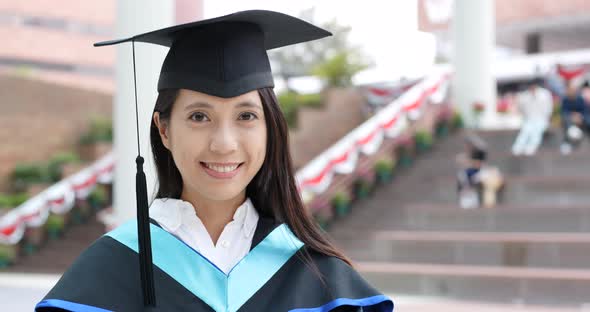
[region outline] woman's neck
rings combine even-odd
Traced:
[[[181,199],[192,204],[196,213],[208,232],[215,246],[221,234],[226,225],[233,220],[233,217],[238,207],[244,203],[245,199],[245,192],[229,200],[218,201],[204,198],[198,194],[192,194],[183,190],[181,195]]]

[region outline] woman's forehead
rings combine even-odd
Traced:
[[[261,100],[257,90],[254,90],[234,97],[226,98],[215,96],[193,90],[181,89],[180,90],[177,100],[182,107],[186,108],[197,107],[218,109],[240,107],[262,108]]]

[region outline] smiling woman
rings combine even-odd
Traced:
[[[130,222],[105,235],[84,252],[37,307],[37,311],[279,311],[393,311],[393,302],[368,285],[352,267],[350,261],[329,242],[306,211],[297,189],[288,144],[288,129],[273,90],[272,76],[266,50],[273,48],[324,37],[331,33],[295,18],[271,11],[245,11],[218,18],[181,25],[99,45],[141,41],[171,46],[163,65],[158,86],[159,95],[154,109],[150,137],[158,178],[158,190],[149,210],[151,219],[147,219],[147,202],[141,169],[142,159],[138,157],[138,222]]]

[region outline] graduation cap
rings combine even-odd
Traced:
[[[137,116],[137,93],[135,59],[135,42],[145,42],[170,47],[161,69],[158,84],[158,91],[169,88],[178,89],[188,89],[224,98],[234,97],[250,91],[265,87],[274,87],[270,64],[266,50],[330,36],[330,32],[297,18],[277,12],[261,10],[250,10],[210,19],[183,24],[141,34],[126,38],[95,43],[94,46],[106,46],[128,42],[132,43],[138,149],[136,183],[137,217],[141,282],[145,307],[152,307],[156,305],[153,274],[146,180],[139,145],[139,124]]]

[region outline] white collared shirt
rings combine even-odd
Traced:
[[[547,89],[540,87],[536,87],[534,93],[529,90],[526,90],[520,93],[518,97],[518,106],[525,120],[538,119],[544,121],[548,121],[551,117],[553,109],[553,99],[551,93]]]
[[[197,215],[191,203],[178,199],[166,198],[164,199],[155,199],[150,208],[150,216],[164,229],[175,236],[194,249],[227,274],[241,259],[247,255],[251,247],[252,241],[259,217],[257,212],[249,198],[243,204],[237,208],[232,221],[225,226],[215,246],[204,225]]]

